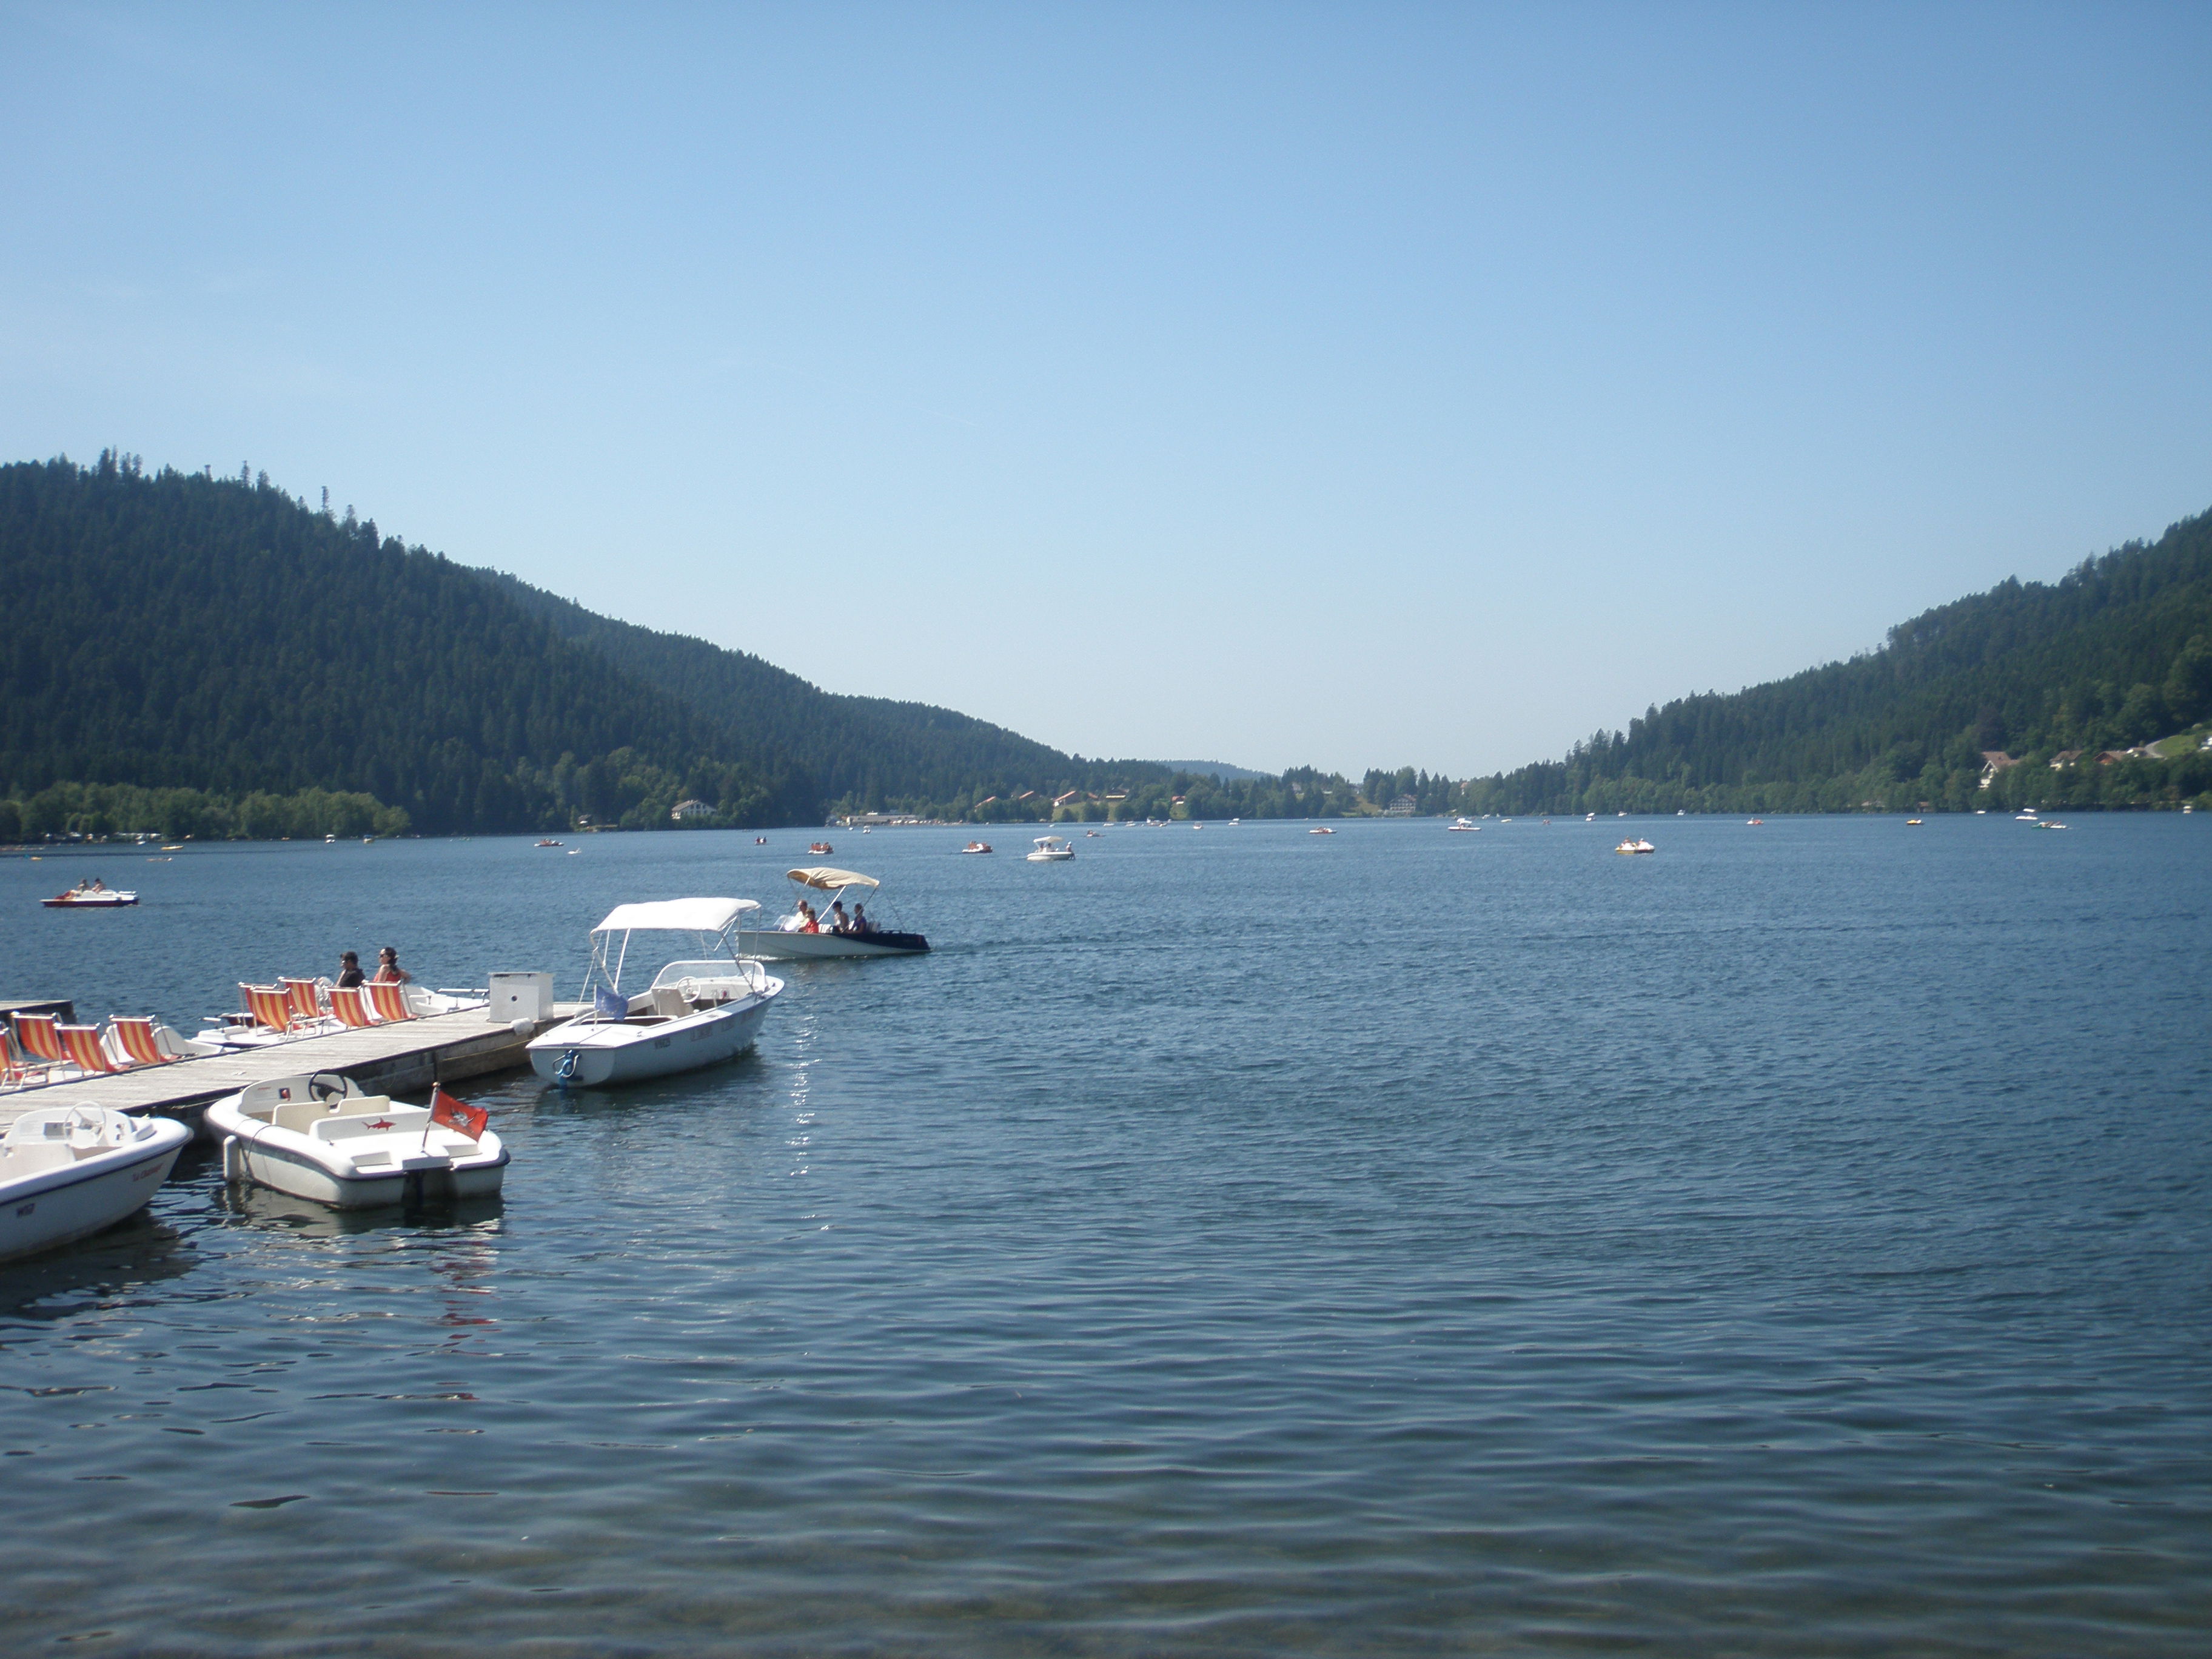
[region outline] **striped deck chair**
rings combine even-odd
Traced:
[[[331,1010],[340,1024],[349,1029],[366,1029],[376,1023],[371,1017],[362,989],[359,988],[333,988],[330,993]]]
[[[41,1081],[45,1080],[46,1067],[43,1064],[31,1060],[15,1042],[3,1023],[0,1023],[0,1087],[20,1086],[27,1084],[34,1073],[38,1073]]]
[[[257,1027],[281,1034],[289,1033],[292,1023],[291,1007],[287,994],[281,986],[270,987],[256,986],[240,982],[240,989]]]
[[[401,983],[370,981],[363,988],[368,993],[371,1005],[380,1021],[385,1023],[397,1023],[415,1018],[406,1003],[404,993],[404,988]]]
[[[18,1013],[14,1016],[16,1036],[27,1056],[35,1061],[50,1066],[67,1063],[67,1056],[58,1032],[58,1020],[53,1014]]]
[[[295,1028],[307,1028],[322,1024],[326,1018],[320,1004],[319,984],[316,981],[282,977],[279,981],[284,990]]]
[[[129,1065],[119,1065],[112,1059],[102,1042],[100,1027],[88,1025],[57,1025],[55,1030],[70,1062],[86,1076],[130,1070]]]
[[[180,1057],[163,1051],[156,1034],[155,1020],[149,1017],[114,1017],[109,1023],[110,1048],[120,1050],[119,1057],[132,1066],[161,1065]]]

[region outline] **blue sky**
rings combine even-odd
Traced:
[[[1878,643],[1887,624],[2011,574],[2038,578],[2212,505],[2212,8],[1891,6],[129,7],[0,6],[0,456],[91,455],[111,443],[162,465],[257,469],[468,563],[496,566],[613,615],[756,651],[829,689],[944,702],[1082,753],[1475,771],[1519,764],[1680,692],[1750,684]]]

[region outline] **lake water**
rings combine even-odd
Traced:
[[[1622,823],[1519,821],[1455,836],[1436,821],[1109,830],[1069,865],[956,855],[963,830],[835,832],[838,861],[885,878],[886,915],[939,942],[929,958],[793,967],[755,1055],[690,1079],[566,1097],[513,1076],[471,1085],[514,1154],[501,1206],[346,1220],[269,1194],[228,1196],[205,1157],[188,1160],[142,1224],[0,1274],[0,1621],[16,1651],[398,1655],[1668,1653],[2195,1655],[2212,1626],[2211,818],[2081,817],[2063,835],[1994,817],[1635,821],[1658,854],[1614,857]],[[617,901],[710,892],[775,900],[810,832],[586,837],[574,858],[516,841],[204,848],[158,864],[118,854],[0,860],[5,995],[75,994],[84,1014],[232,1006],[237,979],[333,969],[337,951],[392,944],[428,984],[543,966],[574,995],[587,926]],[[135,912],[47,914],[29,902],[89,871],[144,895]]]

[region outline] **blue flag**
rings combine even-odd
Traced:
[[[625,1018],[628,1012],[627,1000],[616,991],[602,987],[596,991],[594,1000],[595,1012],[603,1018],[619,1020]]]

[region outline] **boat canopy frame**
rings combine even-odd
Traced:
[[[591,931],[591,962],[583,987],[584,1000],[594,1002],[593,982],[603,980],[608,992],[620,997],[620,980],[632,935],[638,931],[690,934],[696,942],[697,957],[715,958],[717,946],[733,963],[739,960],[732,936],[746,916],[762,908],[753,900],[712,897],[620,904]]]

